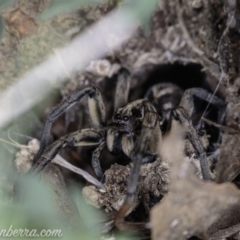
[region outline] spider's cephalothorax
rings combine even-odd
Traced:
[[[109,129],[107,131],[106,143],[109,151],[115,154],[124,153],[127,157],[131,158],[134,151],[133,151],[136,144],[140,135],[142,128],[147,126],[142,126],[144,118],[146,122],[153,123],[153,126],[149,126],[149,131],[151,131],[153,137],[145,154],[145,155],[149,154],[150,156],[156,154],[158,141],[161,139],[160,123],[160,118],[157,114],[155,108],[145,99],[141,100],[137,100],[128,104],[123,107],[116,110],[112,118],[108,124]]]
[[[133,203],[139,175],[141,164],[153,159],[158,151],[158,147],[161,142],[162,135],[160,125],[163,121],[152,104],[146,99],[136,100],[128,104],[128,96],[130,85],[130,76],[129,71],[125,69],[121,69],[118,74],[116,91],[114,105],[114,113],[111,119],[107,122],[106,117],[105,106],[100,92],[96,86],[90,86],[76,90],[72,94],[65,98],[56,106],[49,113],[46,120],[42,136],[40,149],[34,160],[33,164],[32,171],[39,171],[49,164],[61,149],[66,147],[81,146],[97,146],[92,155],[92,165],[98,178],[103,175],[99,160],[102,150],[106,147],[112,153],[116,155],[123,154],[133,161],[133,167],[129,179],[126,199],[121,209],[116,216],[115,221],[116,226],[121,221]],[[210,180],[209,169],[204,148],[192,123],[191,118],[194,111],[194,97],[198,98],[211,103],[219,108],[219,118],[221,121],[225,105],[222,100],[211,94],[205,90],[200,88],[193,88],[185,91],[178,106],[175,104],[164,104],[162,108],[166,111],[165,118],[171,122],[172,128],[177,127],[183,127],[199,158],[203,179]],[[60,116],[69,108],[80,100],[84,96],[88,96],[88,104],[90,117],[92,121],[93,127],[67,134],[48,146],[48,141],[52,124]],[[179,89],[170,84],[159,84],[151,88],[147,95],[156,97],[159,99],[164,95],[169,94],[173,92],[179,95]],[[158,90],[162,92],[157,94]]]

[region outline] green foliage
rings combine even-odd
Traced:
[[[7,7],[15,2],[15,0],[0,0],[0,11],[1,11]],[[4,23],[2,17],[0,17],[0,39],[1,39],[3,34],[4,28]]]
[[[100,233],[99,223],[103,222],[105,216],[94,208],[86,204],[81,194],[79,186],[75,184],[70,189],[68,194],[75,204],[76,210],[79,214],[80,218],[74,217],[73,223],[68,223],[64,217],[59,211],[59,206],[65,206],[58,202],[54,193],[56,189],[53,190],[51,186],[40,176],[36,177],[26,174],[21,175],[17,174],[10,163],[12,163],[13,156],[5,155],[3,151],[0,151],[0,234],[0,239],[6,237],[10,240],[18,240],[37,239],[29,237],[29,235],[22,235],[13,236],[13,231],[27,230],[29,234],[36,231],[37,234],[40,234],[42,230],[60,230],[62,235],[61,239],[78,240],[89,240],[100,239],[101,234]],[[15,189],[14,194],[5,189],[8,183],[14,183]],[[132,237],[120,235],[115,239],[122,240],[133,239]],[[7,139],[7,135],[4,131],[0,131],[0,137],[6,139]],[[61,237],[47,237],[47,239],[56,239]],[[7,236],[1,236],[1,234],[10,234]]]
[[[131,0],[126,4],[125,9],[128,13],[130,10],[130,14],[132,14],[137,17],[140,21],[145,31],[145,33],[149,33],[150,27],[150,21],[152,14],[156,8],[159,2],[159,0],[147,0],[149,1],[143,0]]]
[[[0,238],[2,238],[3,231],[7,232],[12,230],[15,231],[21,229],[31,232],[36,231],[37,235],[43,230],[60,230],[62,235],[61,237],[47,237],[47,239],[55,239],[59,238],[65,240],[89,240],[100,239],[101,233],[100,235],[99,223],[103,221],[104,216],[86,204],[81,195],[76,187],[72,191],[73,198],[76,204],[81,220],[76,222],[76,226],[72,227],[66,226],[66,222],[59,217],[59,213],[56,207],[56,203],[51,191],[52,191],[44,181],[41,181],[37,178],[25,175],[17,179],[17,191],[13,201],[6,200],[6,196],[0,191]],[[136,235],[125,234],[116,236],[116,240],[136,240],[138,239]],[[14,236],[10,233],[10,235],[5,237],[10,240],[17,239],[21,240],[34,239],[26,235],[20,236]],[[46,238],[45,236],[40,238]]]
[[[159,3],[159,0],[130,0],[124,5],[123,9],[126,13],[131,15],[137,17],[141,23],[146,33],[148,33],[150,28],[150,22],[151,16],[153,12],[156,8],[158,3]],[[54,17],[58,14],[72,11],[72,10],[80,8],[87,5],[94,4],[100,4],[104,2],[104,0],[67,0],[69,1],[63,0],[53,0],[51,6],[42,13],[40,17],[43,20]],[[119,0],[107,0],[110,4],[114,2],[116,3],[121,1]]]
[[[43,20],[45,20],[53,17],[59,14],[72,11],[72,10],[80,8],[83,6],[89,5],[92,4],[99,4],[105,1],[103,0],[63,0],[53,0],[51,6],[42,13],[40,17]]]
[[[2,37],[4,29],[4,25],[2,17],[0,17],[0,40]]]
[[[12,4],[17,0],[0,0],[0,11]]]
[[[34,231],[38,234],[43,230],[61,230],[62,235],[61,239],[68,239],[73,240],[77,239],[82,240],[88,240],[97,239],[99,232],[92,230],[97,228],[95,224],[95,227],[92,220],[98,218],[94,211],[89,211],[89,208],[82,199],[78,204],[79,210],[83,208],[88,217],[83,216],[83,224],[80,220],[79,225],[80,230],[66,226],[66,222],[58,216],[59,215],[55,200],[49,187],[46,183],[35,178],[27,176],[23,176],[18,179],[17,188],[17,194],[15,197],[14,201],[7,201],[5,196],[1,192],[0,199],[0,230],[6,231],[23,229],[27,229],[29,232]],[[31,239],[26,235],[13,237],[10,232],[8,239]],[[48,239],[56,239],[56,237],[48,237]],[[89,229],[90,223],[91,225],[91,229]]]

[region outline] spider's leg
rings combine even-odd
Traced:
[[[37,172],[43,170],[51,161],[58,153],[62,148],[76,146],[96,146],[100,144],[103,140],[104,136],[103,136],[102,132],[94,130],[95,129],[84,129],[66,135],[62,137],[58,140],[51,144],[43,153],[38,160],[33,166],[31,170],[33,172]]]
[[[126,156],[129,156],[127,157],[131,158],[133,152],[134,146],[134,142],[133,138],[131,134],[126,134],[126,133],[122,135],[121,138],[121,146],[122,150]]]
[[[135,152],[132,157],[133,163],[133,167],[128,180],[127,195],[125,200],[121,208],[118,212],[115,217],[115,226],[121,229],[124,222],[124,218],[128,211],[133,207],[134,203],[134,199],[138,183],[140,173],[140,169],[141,165],[144,161],[145,156],[151,154],[153,155],[157,153],[157,149],[159,144],[161,140],[161,133],[159,121],[159,117],[156,112],[148,112],[145,116],[142,124],[142,128],[139,140],[138,139],[137,146]]]
[[[90,115],[93,123],[96,128],[98,129],[105,125],[106,117],[105,107],[102,98],[101,94],[97,88],[93,86],[89,86],[85,88],[80,90],[79,89],[75,91],[68,96],[62,99],[62,101],[57,105],[51,109],[51,110],[48,114],[45,123],[43,133],[42,133],[40,149],[33,161],[34,164],[41,156],[48,144],[50,132],[53,122],[58,118],[83,97],[86,95],[88,96],[88,102]]]
[[[115,112],[120,108],[126,105],[128,101],[128,98],[130,86],[130,74],[128,70],[124,68],[122,68],[119,72],[117,78],[117,84],[115,94],[114,110]]]
[[[216,96],[210,93],[206,90],[201,88],[190,88],[192,89],[187,89],[184,93],[180,103],[180,106],[185,108],[188,112],[191,118],[194,111],[194,97],[196,97],[202,100],[206,101],[215,106],[219,109],[218,120],[220,124],[223,122],[224,114],[226,105],[223,100],[222,100]]]
[[[172,110],[171,114],[172,120],[171,127],[171,131],[174,131],[175,128],[183,127],[186,132],[188,137],[196,152],[199,158],[202,175],[204,180],[209,180],[211,179],[209,171],[209,165],[208,165],[206,153],[197,133],[196,129],[193,127],[190,115],[188,113],[185,108],[179,106]]]
[[[92,165],[93,168],[98,178],[101,179],[103,175],[103,174],[100,163],[100,157],[102,150],[105,148],[106,144],[104,140],[95,150],[93,153],[91,161]]]

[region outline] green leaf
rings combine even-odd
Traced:
[[[14,3],[16,0],[0,0],[0,10],[1,10]]]
[[[152,14],[157,8],[159,1],[160,0],[130,0],[128,4],[127,3],[126,8],[132,12],[132,14],[135,14],[136,16],[140,21],[145,32],[145,33],[149,33],[150,27],[150,22]]]
[[[80,7],[92,4],[99,4],[105,1],[103,0],[53,0],[51,6],[47,9],[40,15],[40,19],[45,20],[53,17],[56,15],[63,13],[72,11],[72,10],[80,8]]]

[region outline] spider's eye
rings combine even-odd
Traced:
[[[130,120],[129,119],[129,117],[127,116],[123,116],[123,120],[126,121]]]
[[[115,119],[120,120],[121,119],[121,115],[119,114],[115,114]]]
[[[140,110],[138,109],[132,109],[132,114],[134,117],[141,118],[142,116],[142,114]]]
[[[172,115],[174,119],[178,121],[179,120],[179,116],[177,112],[173,109],[172,111]]]

